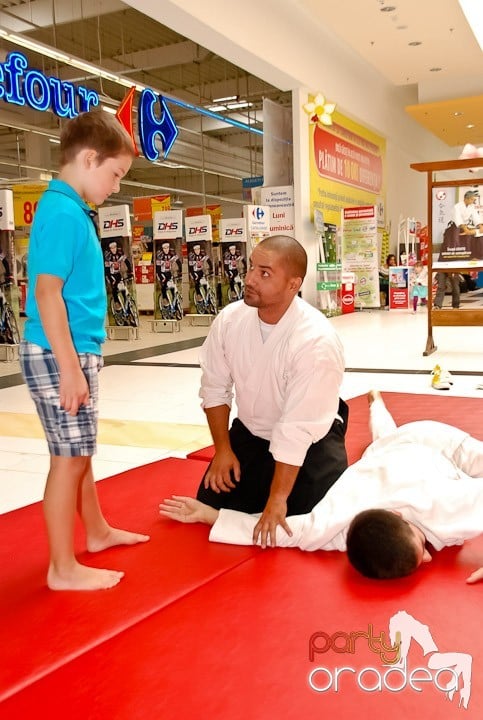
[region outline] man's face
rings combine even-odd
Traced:
[[[274,310],[286,308],[290,303],[302,283],[300,278],[289,277],[287,273],[287,263],[278,253],[272,250],[264,250],[263,245],[255,248],[251,256],[245,282],[245,293],[244,300],[247,305],[264,310]]]
[[[471,205],[476,203],[476,195],[472,195],[466,198],[465,197],[465,201],[466,205]]]
[[[236,253],[236,246],[232,245],[233,246],[229,246],[229,251],[231,255],[235,255]]]
[[[170,247],[169,243],[163,243],[162,245],[162,249],[164,254],[168,254],[170,250]]]
[[[194,247],[193,245],[193,250],[196,255],[199,255],[201,252],[201,246],[199,245],[195,245]]]
[[[117,243],[115,242],[111,243],[109,245],[110,252],[111,251],[114,255],[117,251]]]

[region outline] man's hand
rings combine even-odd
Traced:
[[[474,572],[467,578],[466,582],[470,584],[473,584],[479,581],[483,580],[483,567]]]
[[[160,514],[171,519],[184,523],[203,523],[213,525],[218,517],[218,510],[215,509],[191,497],[173,495],[172,497],[164,500],[159,506]]]
[[[272,547],[276,547],[276,529],[279,524],[291,538],[292,532],[286,521],[287,505],[286,500],[279,498],[269,498],[264,510],[257,524],[254,529],[253,536],[253,541],[255,545],[258,541],[259,536],[262,548],[266,548],[268,539],[268,544]]]
[[[236,456],[231,449],[225,449],[216,453],[205,475],[204,482],[205,489],[211,488],[215,493],[226,492],[230,492],[235,486],[231,473],[232,471],[235,482],[239,482],[240,478],[240,465]]]

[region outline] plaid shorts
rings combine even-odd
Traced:
[[[59,385],[60,381],[59,369],[53,353],[35,344],[23,341],[20,347],[20,360],[23,376],[34,402],[46,436],[50,454],[54,456],[74,457],[79,456],[92,456],[96,451],[98,411],[98,373],[104,363],[102,357],[93,354],[83,353],[78,355],[81,368],[88,383],[90,395],[89,405],[81,405],[76,416],[69,415],[60,405]]]

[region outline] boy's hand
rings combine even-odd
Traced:
[[[88,383],[80,367],[77,370],[69,373],[65,372],[61,372],[60,377],[60,385],[59,389],[60,397],[60,405],[69,415],[73,416],[77,415],[80,406],[88,404],[90,396]]]

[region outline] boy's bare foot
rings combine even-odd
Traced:
[[[87,538],[87,548],[89,552],[98,552],[117,545],[132,545],[149,541],[150,537],[147,535],[136,533],[108,526],[107,530],[102,536],[90,537]]]
[[[66,590],[79,591],[109,589],[118,584],[124,575],[124,572],[104,569],[93,568],[76,562],[69,571],[62,572],[58,572],[51,566],[48,571],[47,578],[47,585],[52,590]]]
[[[371,405],[375,400],[380,399],[381,399],[381,395],[379,391],[377,390],[370,390],[367,396],[369,405]]]

